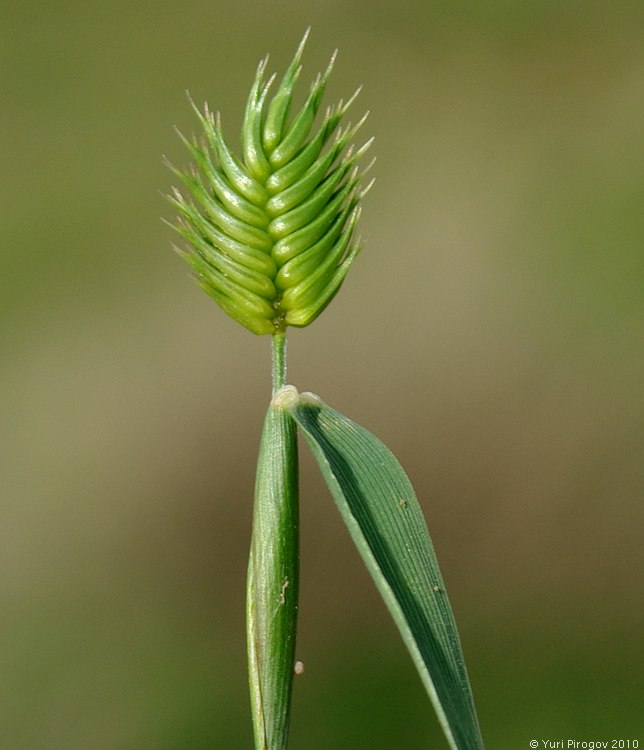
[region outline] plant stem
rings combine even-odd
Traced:
[[[274,396],[276,391],[285,385],[286,379],[286,348],[287,344],[285,331],[272,335],[272,392]]]
[[[286,750],[288,737],[292,683],[294,670],[298,596],[299,542],[298,465],[296,424],[286,411],[271,404],[267,412],[260,446],[256,480],[252,538],[248,574],[247,599],[247,628],[250,694],[256,750]],[[273,336],[272,359],[273,393],[284,385],[286,369],[286,340],[283,333]]]

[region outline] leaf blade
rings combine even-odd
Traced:
[[[293,386],[286,386],[289,392],[281,402],[304,433],[351,535],[409,650],[433,704],[450,747],[454,750],[483,750],[483,744],[456,625],[428,530],[418,501],[408,478],[395,457],[379,439],[357,424],[324,404],[312,394],[297,395]]]

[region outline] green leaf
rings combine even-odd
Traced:
[[[274,397],[273,404],[287,410],[302,430],[314,454],[351,535],[402,635],[433,704],[450,746],[454,750],[483,750],[483,743],[455,622],[424,517],[408,477],[394,456],[380,440],[359,425],[324,404],[314,394],[298,394],[293,386],[286,386]]]
[[[270,406],[265,419],[258,461],[253,518],[253,529],[248,573],[247,632],[251,703],[256,750],[286,750],[288,735],[293,674],[298,592],[298,465],[295,422],[283,410]]]

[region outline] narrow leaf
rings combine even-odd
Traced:
[[[287,386],[276,395],[273,403],[288,411],[303,431],[351,535],[363,559],[398,627],[419,672],[452,750],[483,750],[483,743],[455,622],[429,534],[420,506],[407,476],[394,456],[379,439],[357,424],[324,404],[313,394],[300,394],[291,386]]]

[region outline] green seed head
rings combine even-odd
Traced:
[[[202,288],[232,317],[256,334],[275,334],[290,326],[305,326],[312,322],[335,296],[361,246],[356,235],[361,200],[370,185],[364,187],[358,163],[373,139],[356,148],[352,141],[367,115],[354,124],[339,125],[357,94],[328,108],[313,128],[335,56],[324,73],[317,75],[299,112],[289,113],[308,30],[272,99],[268,95],[275,77],[265,78],[267,57],[260,63],[250,91],[242,127],[241,158],[231,151],[223,136],[220,118],[205,105],[202,111],[191,102],[201,126],[202,136],[189,140],[180,134],[194,161],[189,169],[181,170],[169,165],[182,183],[183,191],[174,188],[168,198],[179,213],[173,226],[185,242],[179,252],[191,266]]]

